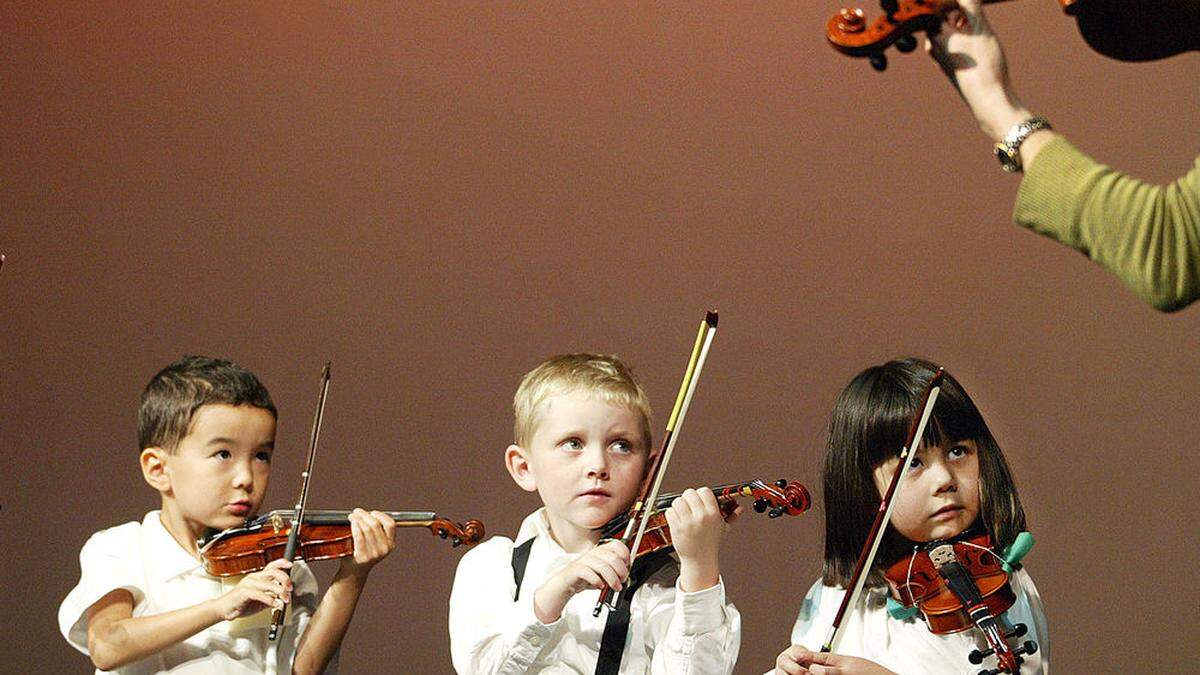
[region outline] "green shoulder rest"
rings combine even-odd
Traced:
[[[1000,556],[1003,560],[1002,567],[1010,574],[1016,569],[1020,567],[1020,562],[1027,554],[1033,546],[1035,541],[1032,535],[1028,531],[1023,531],[1017,535],[1013,542],[1002,552]]]

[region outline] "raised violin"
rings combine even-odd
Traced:
[[[211,534],[197,542],[205,571],[212,576],[223,577],[259,571],[274,560],[284,557],[294,517],[292,510],[276,510],[247,521],[243,526]],[[334,559],[352,555],[354,548],[348,511],[326,510],[309,510],[304,515],[294,559],[308,561]],[[484,538],[484,525],[477,520],[458,523],[445,519],[432,512],[384,512],[400,527],[427,527],[434,535],[450,540],[452,546],[472,546]]]
[[[753,507],[757,513],[766,512],[770,518],[777,518],[784,515],[795,516],[802,514],[811,507],[811,497],[805,486],[797,482],[780,479],[771,485],[760,480],[717,486],[712,488],[723,517],[728,520],[737,508],[739,498],[754,498]],[[672,548],[673,544],[665,513],[679,493],[660,495],[653,508],[645,516],[648,522],[637,549],[631,552],[631,558],[636,559],[641,556]],[[618,538],[628,525],[628,514],[621,514],[602,527],[603,540]]]
[[[1086,43],[1100,54],[1124,61],[1146,61],[1168,57],[1187,51],[1200,50],[1200,0],[1057,0],[1064,13],[1076,19],[1078,28]],[[877,71],[885,70],[887,65],[886,49],[894,44],[900,52],[912,52],[917,46],[916,33],[937,34],[947,13],[959,6],[956,0],[881,0],[882,15],[869,23],[862,8],[843,9],[826,23],[826,36],[830,44],[841,53],[855,57],[866,57]],[[1005,0],[982,0],[986,4]]]
[[[997,618],[1015,603],[1015,595],[1009,582],[1008,561],[993,550],[991,539],[987,532],[980,529],[965,532],[951,539],[927,542],[916,545],[912,554],[892,564],[884,573],[893,596],[904,608],[918,608],[931,632],[938,634],[954,633],[976,628],[980,630],[989,645],[987,649],[973,651],[967,656],[971,663],[978,665],[986,658],[995,655],[997,668],[980,670],[979,675],[995,675],[999,673],[1018,673],[1025,655],[1036,653],[1039,646],[1031,639],[1013,649],[1008,641],[1025,635],[1028,627],[1019,623],[1007,631]]]

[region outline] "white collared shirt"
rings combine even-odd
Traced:
[[[942,635],[933,634],[919,615],[900,620],[889,616],[886,607],[886,589],[873,589],[863,593],[855,605],[849,608],[843,620],[838,653],[869,659],[901,675],[975,675],[984,669],[997,667],[994,658],[985,659],[982,666],[971,664],[967,657],[972,650],[987,648],[986,642],[978,630]],[[1023,657],[1020,675],[1049,675],[1049,641],[1044,609],[1040,596],[1028,573],[1022,568],[1013,573],[1010,581],[1016,600],[1011,608],[1001,616],[1010,625],[1025,624],[1029,633],[1009,642],[1014,645],[1033,640],[1039,648],[1035,654]],[[816,651],[822,645],[845,593],[844,589],[826,586],[818,579],[805,597],[791,635],[791,642]]]
[[[526,517],[515,541],[495,536],[466,554],[459,563],[450,600],[449,620],[453,665],[460,674],[577,673],[590,675],[595,672],[607,611],[594,618],[591,611],[599,599],[599,590],[582,591],[569,600],[557,622],[543,625],[535,616],[532,603],[536,590],[554,573],[579,556],[565,552],[552,538],[543,508]],[[626,674],[685,675],[731,673],[740,647],[740,615],[733,605],[726,603],[723,583],[691,594],[677,589],[678,564],[668,564],[647,579],[635,594],[630,609],[629,633],[619,671]],[[535,536],[517,602],[512,563],[513,547]]]
[[[102,597],[116,589],[126,589],[134,597],[133,617],[146,616],[189,607],[224,594],[241,580],[241,576],[222,579],[205,574],[198,560],[182,548],[163,526],[158,510],[147,513],[142,522],[130,522],[95,533],[86,543],[80,553],[81,579],[59,607],[60,630],[71,645],[87,655],[87,610]],[[222,621],[156,654],[113,671],[125,675],[168,673],[175,675],[207,673],[239,674],[289,672],[299,638],[317,605],[317,581],[306,565],[297,561],[291,572],[294,588],[293,597],[282,634],[274,644],[267,639],[271,611],[232,621]]]

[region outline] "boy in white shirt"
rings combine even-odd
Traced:
[[[652,463],[648,400],[629,369],[613,356],[574,354],[550,358],[525,376],[514,398],[515,442],[505,450],[505,464],[514,481],[525,491],[537,491],[545,506],[525,519],[515,541],[496,536],[465,555],[458,568],[450,601],[450,630],[453,665],[460,674],[525,672],[699,674],[732,672],[740,645],[740,614],[726,599],[719,575],[718,550],[726,525],[711,489],[687,490],[666,512],[679,562],[663,555],[639,558],[630,573],[630,551],[619,540],[600,544],[602,526],[629,510]],[[627,576],[636,587],[631,599],[626,588],[617,609],[592,617],[602,587],[620,590]]]
[[[206,575],[200,564],[196,540],[209,530],[233,528],[258,513],[269,481],[277,412],[266,388],[246,369],[227,361],[189,355],[156,373],[142,394],[139,417],[140,464],[144,479],[161,495],[161,510],[151,511],[142,519],[93,534],[80,553],[82,578],[60,606],[59,623],[64,636],[76,648],[90,656],[98,672],[143,673],[230,673],[321,672],[329,663],[344,636],[370,569],[394,548],[394,522],[379,512],[353,512],[354,555],[344,561],[318,608],[316,579],[302,562],[273,561],[262,571],[225,580]],[[274,643],[267,639],[272,609],[289,606],[282,633]]]

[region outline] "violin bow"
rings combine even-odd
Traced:
[[[299,540],[299,534],[303,520],[308,491],[320,432],[330,379],[331,362],[327,361],[322,369],[320,391],[314,419],[306,461],[306,467],[302,475],[302,485],[299,498],[293,513],[284,557],[289,563],[294,560]],[[270,641],[276,641],[284,619],[285,609],[275,608],[272,612],[272,622],[268,635]]]
[[[910,425],[905,443],[899,455],[900,460],[893,474],[887,491],[882,500],[857,562],[851,582],[851,591],[845,594],[821,650],[822,653],[836,653],[842,634],[840,630],[845,613],[861,594],[869,570],[872,566],[894,507],[894,495],[907,476],[911,463],[910,458],[922,438],[940,392],[944,369],[939,367],[927,385],[922,398],[921,413]]]
[[[658,498],[665,470],[673,453],[678,437],[678,431],[682,424],[693,396],[717,328],[718,316],[717,311],[708,311],[701,322],[695,343],[671,414],[668,421],[660,450],[643,484],[642,491],[629,512],[629,518],[625,531],[620,540],[629,546],[631,552],[637,551],[649,520],[644,517],[647,505],[652,509]],[[593,616],[598,616],[605,605],[612,609],[616,606],[619,595],[613,593],[612,588],[604,588],[593,611]]]

